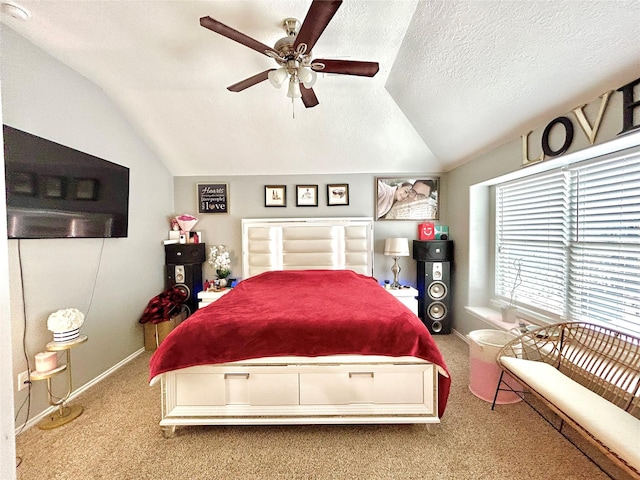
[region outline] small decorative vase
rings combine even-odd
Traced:
[[[218,278],[218,285],[221,287],[226,287],[228,283],[227,278],[230,274],[231,272],[228,270],[218,270],[217,269],[216,274]]]
[[[53,332],[53,338],[55,342],[65,342],[77,339],[79,336],[79,328],[71,330],[60,332]]]
[[[515,307],[502,307],[501,309],[502,317],[502,321],[506,323],[516,323],[517,313],[517,308]]]

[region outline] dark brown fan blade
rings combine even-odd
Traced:
[[[302,96],[302,101],[306,108],[311,108],[317,106],[319,102],[312,88],[306,88],[300,83],[300,88]]]
[[[307,45],[307,52],[310,52],[341,4],[343,0],[314,0],[311,5],[301,26],[295,41],[294,48],[303,43]]]
[[[218,21],[207,16],[200,18],[200,25],[230,39],[248,47],[262,54],[266,55],[266,51],[273,51],[273,48],[266,45]]]
[[[315,68],[312,67],[313,70],[323,73],[329,73],[351,75],[373,77],[379,72],[379,64],[375,62],[356,61],[344,60],[314,59],[311,64],[320,63],[325,65],[325,69]]]
[[[235,92],[239,92],[245,89],[255,85],[263,81],[268,79],[268,73],[276,69],[271,69],[264,71],[237,83],[226,88],[230,91]]]

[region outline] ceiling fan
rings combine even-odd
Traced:
[[[275,60],[280,67],[266,70],[230,86],[227,89],[233,92],[239,92],[268,79],[278,89],[288,78],[289,86],[287,95],[291,98],[301,98],[306,108],[310,108],[320,104],[312,88],[316,79],[316,72],[373,77],[379,70],[378,62],[370,62],[332,59],[311,59],[311,52],[319,38],[341,5],[342,0],[313,0],[302,24],[294,18],[288,18],[283,21],[283,27],[287,36],[277,41],[273,48],[262,43],[208,16],[200,18],[200,25],[230,39],[248,47]]]

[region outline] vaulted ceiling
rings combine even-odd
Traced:
[[[380,173],[443,172],[482,154],[615,87],[640,77],[640,3],[636,1],[345,0],[314,47],[313,58],[379,61],[380,71],[374,78],[320,74],[314,89],[320,104],[307,110],[299,99],[292,103],[284,88],[276,90],[267,80],[236,94],[225,87],[277,65],[272,59],[200,26],[199,18],[207,15],[269,46],[286,35],[280,25],[287,16],[304,21],[311,0],[98,1],[19,0],[31,15],[24,21],[3,13],[2,22],[100,86],[115,102],[174,175],[217,175],[375,172]]]

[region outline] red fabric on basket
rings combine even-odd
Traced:
[[[205,308],[198,310],[169,334],[150,359],[150,380],[164,372],[192,366],[230,362],[254,358],[281,356],[302,356],[309,357],[348,354],[399,356],[414,356],[438,365],[448,374],[447,366],[433,338],[419,318],[399,301],[379,286],[375,279],[346,270],[303,270],[267,272],[240,282],[233,290]],[[444,413],[450,388],[450,377],[440,374],[438,378],[439,406],[439,418]]]
[[[150,299],[138,323],[147,323],[149,322],[154,324],[169,320],[180,312],[181,307],[188,297],[188,293],[179,287],[175,286]]]

